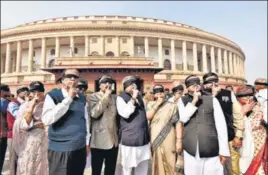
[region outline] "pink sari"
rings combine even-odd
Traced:
[[[39,128],[35,128],[34,125],[41,122],[41,118],[43,106],[44,102],[40,102],[35,108],[33,114],[33,127],[29,127],[24,118],[24,115],[28,108],[28,104],[23,105],[19,112],[19,117],[16,121],[14,125],[13,132],[13,147],[16,152],[18,156],[17,164],[17,168],[16,175],[48,175],[48,161],[47,157],[48,143],[47,134],[45,133],[45,129]]]

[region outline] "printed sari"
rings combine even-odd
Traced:
[[[165,102],[157,111],[151,121],[150,129],[151,137],[152,164],[152,175],[170,175],[179,174],[175,172],[180,168],[176,168],[177,155],[176,150],[176,131],[175,126],[179,119],[178,110],[177,105],[169,102]],[[147,107],[148,107],[148,111],[151,110],[155,103],[156,102],[150,102]]]
[[[268,159],[267,161],[268,155],[268,149],[267,132],[267,128],[265,128],[263,118],[263,114],[260,106],[256,105],[253,109],[251,114],[249,116],[250,121],[252,130],[252,136],[254,143],[254,156],[246,172],[245,171],[245,175],[267,175],[268,173]]]
[[[24,114],[28,109],[28,104],[26,103],[22,106],[19,112],[19,118],[15,122],[13,130],[13,147],[15,151],[18,156],[16,175],[48,175],[48,157],[47,159],[48,141],[47,134],[45,129],[37,125],[41,123],[41,118],[43,106],[43,102],[39,102],[41,103],[37,104],[33,112],[33,126],[29,126],[24,118]]]

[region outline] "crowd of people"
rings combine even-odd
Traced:
[[[103,163],[105,175],[147,175],[150,168],[153,175],[268,175],[267,92],[268,86],[267,79],[257,79],[253,85],[243,85],[234,90],[232,86],[220,87],[217,73],[210,72],[204,75],[201,82],[200,78],[194,75],[188,76],[183,82],[175,81],[171,92],[161,84],[155,84],[150,91],[143,93],[139,91],[140,83],[138,78],[134,76],[127,76],[122,80],[123,92],[117,95],[114,93],[113,86],[115,80],[111,76],[104,75],[98,80],[100,91],[87,95],[88,84],[86,79],[80,78],[78,70],[74,69],[66,69],[57,82],[61,82],[61,88],[54,89],[46,93],[44,85],[41,81],[32,81],[28,87],[22,86],[17,89],[16,98],[12,96],[8,85],[1,83],[0,152],[0,173],[2,172],[7,146],[9,150],[9,169],[11,175],[83,175],[89,154],[91,154],[92,175],[101,175]]]

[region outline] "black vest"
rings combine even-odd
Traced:
[[[232,141],[233,140],[235,136],[235,132],[233,124],[233,115],[232,104],[233,106],[231,95],[231,91],[226,90],[222,89],[217,95],[216,97],[218,100],[222,108],[222,110],[224,114],[227,126],[228,134],[228,141]]]
[[[126,119],[119,115],[120,124],[119,125],[119,136],[120,142],[122,145],[135,147],[136,146],[143,146],[148,144],[150,140],[148,125],[148,122],[146,117],[146,113],[144,105],[142,98],[138,95],[138,100],[140,105],[136,104],[135,105],[136,107],[134,112],[130,115],[128,119]],[[127,103],[131,100],[131,95],[124,92],[119,96]]]
[[[199,154],[201,158],[205,157],[205,158],[217,156],[219,153],[218,136],[215,124],[214,115],[213,102],[213,98],[210,96],[202,95],[201,99],[198,101],[196,106],[198,107],[197,111],[195,112],[188,122],[184,124],[183,147],[190,155],[194,156],[196,155],[196,151],[197,141],[198,139],[199,147]],[[192,102],[193,97],[188,94],[184,96],[183,95],[182,100],[185,106],[186,106],[188,102]]]

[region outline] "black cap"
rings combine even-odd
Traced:
[[[0,91],[9,92],[10,90],[8,86],[9,85],[3,84],[1,84],[0,87]]]
[[[29,86],[29,91],[33,91],[44,92],[45,91],[43,83],[42,83],[39,81],[33,81]]]
[[[87,80],[83,78],[79,78],[78,85],[77,83],[77,88],[82,89],[83,88],[85,90],[89,89],[88,88],[88,81]]]

